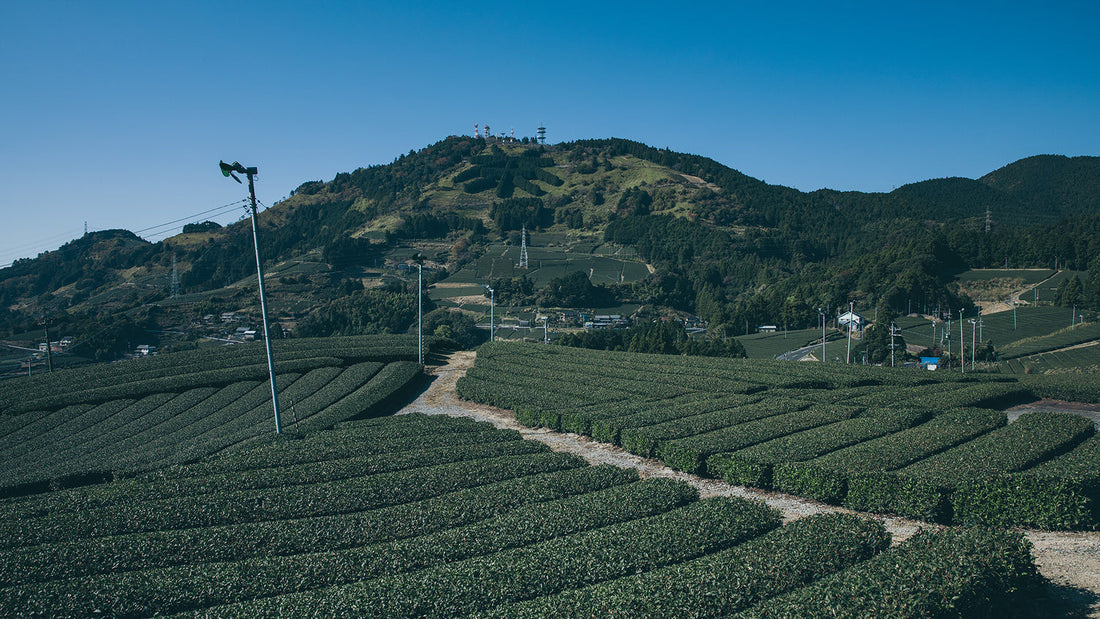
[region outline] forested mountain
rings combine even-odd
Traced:
[[[822,309],[856,304],[893,312],[970,307],[951,281],[959,270],[984,267],[1054,267],[1088,271],[1080,293],[1080,307],[1100,308],[1100,157],[1037,156],[1018,161],[977,179],[949,178],[912,183],[885,194],[823,190],[808,193],[762,182],[705,157],[660,149],[624,139],[585,140],[543,147],[532,140],[487,142],[484,138],[451,137],[387,163],[337,174],[331,181],[308,181],[260,216],[262,245],[268,264],[308,259],[328,265],[324,271],[284,278],[286,294],[298,295],[292,318],[326,324],[342,314],[331,305],[346,296],[362,299],[363,270],[421,252],[432,262],[434,280],[444,279],[497,243],[518,241],[520,228],[632,247],[654,269],[646,279],[607,286],[614,298],[698,314],[709,321],[713,333],[743,331],[743,323],[814,326]],[[98,232],[0,271],[0,328],[13,335],[31,329],[44,314],[93,341],[109,316],[125,316],[131,331],[165,326],[154,306],[171,292],[174,259],[179,291],[196,304],[191,313],[247,307],[249,295],[209,296],[216,291],[241,291],[254,274],[251,233],[246,221],[222,228],[197,222],[180,235],[152,245],[125,231]]]

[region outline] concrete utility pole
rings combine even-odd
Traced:
[[[854,315],[853,311],[854,307],[854,303],[850,301],[849,319],[847,327],[848,327],[848,338],[847,345],[846,364],[850,364],[851,343],[852,333],[852,323],[854,319]]]
[[[53,369],[52,358],[52,349],[48,332],[48,319],[44,314],[41,323],[44,329],[44,335],[46,342],[46,353],[48,369],[48,372],[52,373]]]
[[[422,262],[419,261],[419,255],[418,258],[418,342],[418,363],[423,366],[423,347],[422,324]]]
[[[901,332],[893,322],[890,326],[891,344],[891,367],[895,367],[895,342],[894,338]]]
[[[965,373],[965,353],[964,348],[965,338],[963,328],[964,330],[963,315],[963,309],[960,309],[959,314],[960,336],[960,366],[961,372]]]
[[[825,312],[823,308],[818,309],[822,322],[822,347],[821,362],[825,362],[826,346],[826,319]]]
[[[972,326],[972,361],[971,366],[972,372],[975,368],[975,364],[976,346],[976,329],[978,320],[974,319],[969,320]]]
[[[242,182],[232,172],[237,172],[247,175],[250,198],[250,207],[258,281],[264,336],[271,388],[276,434],[281,434],[281,426],[276,377],[273,362],[273,354],[267,314],[263,272],[258,243],[257,218],[257,202],[254,187],[254,176],[258,174],[257,167],[245,167],[236,162],[230,165],[221,160],[220,168],[224,176],[231,177],[239,183]]]
[[[495,302],[495,290],[487,285],[483,285],[483,287],[490,292],[491,298],[490,332],[490,342],[494,341],[494,324]]]

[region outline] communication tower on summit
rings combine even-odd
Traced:
[[[540,145],[544,145],[546,137],[546,128],[541,125],[537,129],[537,140]]]
[[[475,122],[475,138],[479,138],[480,137],[479,128],[479,124],[476,124]]]
[[[529,265],[526,238],[527,238],[526,227],[524,223],[521,234],[521,247],[519,265],[520,268],[528,268]]]

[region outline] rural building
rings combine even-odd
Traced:
[[[866,324],[866,319],[857,313],[849,311],[842,314],[838,317],[838,325],[849,328],[849,330],[856,331],[862,331]]]

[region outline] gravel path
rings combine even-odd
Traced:
[[[493,423],[496,427],[517,430],[527,439],[540,441],[550,446],[553,450],[578,454],[593,464],[603,463],[638,469],[642,478],[665,477],[683,480],[697,488],[702,497],[731,496],[759,499],[781,510],[786,522],[820,512],[851,512],[846,509],[784,494],[731,485],[720,480],[699,477],[674,470],[655,460],[639,457],[612,445],[593,441],[582,435],[529,428],[518,423],[511,411],[462,400],[455,393],[455,383],[474,362],[475,352],[459,351],[449,356],[445,365],[428,367],[427,371],[436,377],[427,390],[401,411],[466,417]],[[1084,615],[1078,614],[1072,616],[1100,617],[1100,532],[1051,532],[1026,530],[1025,534],[1033,545],[1036,562],[1041,573],[1053,583],[1050,593],[1060,606],[1068,605],[1083,609]],[[883,522],[897,544],[923,528],[936,528],[932,524],[869,514],[859,514]]]

